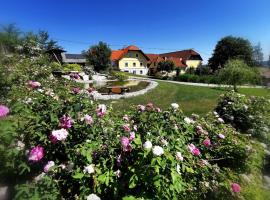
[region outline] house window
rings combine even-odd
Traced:
[[[133,66],[134,67],[136,67],[136,63],[134,61]]]
[[[143,72],[144,71],[140,70],[140,74],[143,74]]]
[[[136,74],[136,70],[133,70],[133,74]]]
[[[154,66],[156,66],[156,62],[154,62]]]
[[[143,63],[140,63],[141,68],[143,65]]]
[[[136,54],[136,57],[138,57],[138,54]]]
[[[125,66],[126,67],[128,67],[128,63],[126,61]]]

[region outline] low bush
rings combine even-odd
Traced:
[[[82,70],[80,65],[76,64],[67,64],[62,67],[64,67],[64,71],[67,72],[76,71],[77,72],[81,72]]]
[[[220,82],[217,76],[213,75],[203,75],[187,74],[184,74],[174,77],[175,82],[176,81],[189,82],[202,83],[215,84],[219,84]]]
[[[128,79],[129,77],[126,73],[118,71],[112,71],[111,74],[111,76],[119,81],[124,81]]]
[[[224,119],[226,123],[229,123],[238,130],[244,133],[249,134],[255,137],[260,139],[262,141],[266,141],[270,142],[269,129],[270,131],[270,102],[268,99],[261,97],[257,97],[253,96],[249,97],[237,93],[232,91],[221,96],[216,109],[218,115]]]
[[[171,108],[167,111],[162,111],[151,103],[145,106],[141,105],[127,113],[116,115],[104,105],[96,105],[82,94],[66,94],[65,98],[52,98],[44,86],[43,91],[31,90],[28,94],[32,101],[23,103],[17,102],[11,107],[12,113],[21,123],[17,127],[14,143],[17,155],[13,157],[17,163],[15,172],[19,181],[28,180],[23,184],[18,184],[16,188],[16,199],[39,197],[46,195],[50,199],[57,199],[59,194],[62,198],[85,198],[93,193],[97,195],[102,199],[119,199],[130,196],[138,198],[153,199],[201,199],[217,191],[225,193],[229,197],[234,198],[229,185],[237,178],[222,180],[229,169],[238,172],[246,170],[245,162],[248,156],[246,149],[247,140],[240,135],[232,128],[222,123],[211,114],[206,118],[186,118],[176,104],[172,104]],[[44,189],[33,190],[33,183],[37,184]],[[47,190],[52,191],[58,190],[60,193],[43,193]]]

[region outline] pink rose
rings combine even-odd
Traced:
[[[210,139],[206,139],[203,141],[203,145],[206,147],[210,147],[211,146],[211,142]]]
[[[63,129],[57,130],[52,131],[51,136],[50,134],[49,138],[51,141],[51,142],[55,144],[57,141],[63,141],[67,138],[68,134],[68,131],[67,130],[62,128]]]
[[[145,106],[143,105],[138,105],[137,108],[139,111],[145,111]]]
[[[98,117],[103,117],[106,113],[106,105],[102,104],[98,105],[98,106],[96,110]]]
[[[128,132],[132,131],[131,130],[129,126],[129,124],[127,124],[123,125],[123,127],[124,131]]]
[[[71,119],[72,118],[66,115],[64,115],[64,116],[60,118],[60,120],[61,128],[68,129],[72,127],[73,120]]]
[[[84,117],[84,120],[87,125],[89,125],[93,124],[93,119],[90,115],[86,114]]]
[[[0,105],[0,119],[6,117],[7,116],[9,112],[9,108],[3,105]]]
[[[239,193],[241,190],[241,188],[239,184],[237,183],[232,183],[231,186],[232,191],[235,193]]]
[[[81,88],[73,88],[72,91],[73,94],[79,94],[81,90],[79,89]]]
[[[121,139],[121,144],[124,151],[131,151],[130,141],[128,137],[123,136]]]
[[[196,156],[199,156],[201,154],[199,149],[197,148],[196,148],[192,150],[192,154]]]
[[[28,81],[27,85],[29,85],[27,86],[33,89],[35,89],[41,86],[41,84],[40,83],[36,81],[30,81],[32,80]]]
[[[135,132],[131,132],[130,135],[129,140],[132,141],[135,139]]]
[[[37,146],[35,147],[31,150],[29,155],[28,158],[29,161],[33,161],[36,162],[40,160],[44,157],[45,151],[44,153],[44,148],[40,146]]]
[[[55,165],[54,161],[48,161],[48,162],[44,167],[44,172],[47,173],[50,169],[52,167]]]
[[[226,137],[222,134],[218,134],[218,136],[220,139],[224,139]]]

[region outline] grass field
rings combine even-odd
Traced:
[[[157,81],[160,83],[156,88],[144,95],[139,96],[131,98],[111,101],[106,101],[103,103],[109,104],[110,102],[115,110],[125,110],[129,109],[132,105],[145,104],[151,102],[163,109],[167,109],[171,103],[176,103],[180,104],[181,109],[188,115],[194,113],[198,114],[203,115],[212,110],[215,106],[217,102],[219,95],[227,91],[224,89],[212,88],[193,86],[189,86],[163,82]],[[268,89],[240,88],[239,92],[247,95],[264,96],[270,98],[270,90]]]

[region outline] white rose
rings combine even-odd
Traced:
[[[159,146],[154,146],[153,150],[153,154],[157,156],[159,156],[163,154],[164,152],[163,148]]]
[[[184,120],[187,124],[191,124],[195,122],[194,121],[188,117],[185,117]]]
[[[95,169],[93,164],[92,164],[88,166],[87,165],[84,169],[84,172],[87,173],[91,174],[95,172]]]
[[[184,158],[183,157],[181,153],[182,152],[176,152],[176,160],[181,161],[183,161]]]
[[[100,197],[99,197],[95,194],[91,193],[93,194],[89,194],[91,195],[87,196],[87,200],[101,200]]]
[[[151,149],[152,147],[152,143],[150,141],[146,141],[143,145],[144,148],[147,149]]]
[[[171,106],[174,110],[177,110],[179,108],[179,104],[175,103],[172,103]]]

